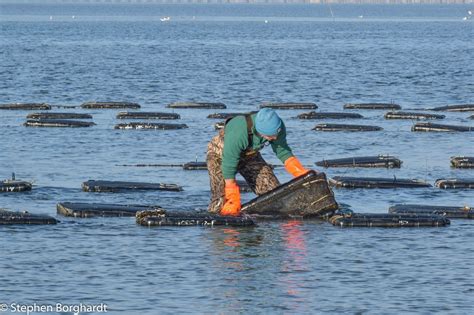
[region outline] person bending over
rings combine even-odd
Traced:
[[[227,216],[239,216],[241,207],[240,191],[235,178],[237,171],[241,174],[256,195],[261,195],[276,188],[280,185],[270,165],[266,163],[259,152],[263,147],[270,145],[278,158],[284,165],[286,170],[295,177],[302,175],[308,172],[294,155],[286,140],[286,129],[284,123],[274,110],[269,108],[265,108],[253,114],[236,116],[226,121],[225,126],[208,144],[206,160],[210,178],[211,200],[208,208],[209,212]]]

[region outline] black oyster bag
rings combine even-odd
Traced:
[[[315,217],[323,217],[332,215],[334,211],[338,209],[338,205],[331,190],[328,185],[327,179],[325,173],[316,173],[314,170],[309,172],[294,179],[242,205],[241,212],[253,215],[273,216],[288,217],[292,216]]]

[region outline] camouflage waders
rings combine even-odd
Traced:
[[[278,180],[273,172],[272,168],[266,163],[259,152],[247,150],[242,153],[237,170],[244,178],[252,190],[257,196],[274,189],[280,185]],[[225,183],[221,168],[224,143],[224,130],[220,130],[218,134],[208,144],[206,161],[210,179],[211,199],[208,209],[209,212],[216,213],[220,212],[225,200],[224,193]]]

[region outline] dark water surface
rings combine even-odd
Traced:
[[[165,105],[178,100],[217,101],[227,104],[229,112],[254,110],[261,101],[289,101],[316,102],[322,111],[339,111],[346,102],[397,102],[407,109],[474,102],[473,21],[461,21],[470,6],[332,6],[334,22],[327,6],[87,5],[0,5],[0,102],[45,102],[58,105],[77,105],[86,101],[121,100],[139,102],[144,111],[166,111]],[[412,313],[472,314],[474,301],[473,251],[474,227],[471,221],[453,220],[450,228],[390,229],[340,229],[319,221],[265,222],[254,228],[168,228],[148,229],[135,225],[134,218],[61,219],[57,226],[0,226],[0,303],[106,303],[113,314],[204,313],[338,313],[389,314]],[[116,110],[74,110],[68,110],[93,114],[96,127],[81,129],[27,128],[22,125],[28,112],[0,111],[0,178],[5,179],[14,171],[18,178],[35,181],[33,192],[0,195],[0,207],[56,215],[55,204],[62,201],[158,204],[169,209],[206,208],[209,196],[207,172],[151,168],[129,168],[116,165],[140,163],[179,163],[204,159],[207,141],[215,134],[212,121],[205,117],[214,110],[178,110],[189,129],[173,131],[132,131],[114,130]],[[411,133],[412,121],[385,121],[382,111],[360,111],[366,118],[339,122],[380,125],[385,129],[380,132],[356,133],[330,133],[311,131],[315,124],[328,121],[301,121],[293,118],[301,111],[282,111],[293,152],[308,166],[321,159],[391,153],[404,161],[401,170],[372,169],[327,169],[328,176],[345,175],[419,178],[433,183],[437,178],[474,177],[474,171],[450,169],[449,158],[455,155],[474,155],[474,133]],[[337,200],[350,205],[355,212],[387,213],[388,207],[400,202],[440,205],[474,205],[474,191],[424,188],[412,190],[335,190]],[[91,179],[121,180],[174,183],[184,186],[184,192],[145,192],[117,194],[84,193],[79,189],[82,182]],[[474,126],[470,113],[447,113],[443,123]],[[281,167],[275,171],[282,182],[291,179]],[[279,163],[268,148],[263,153],[268,162]],[[163,23],[158,18],[171,15],[171,21]]]

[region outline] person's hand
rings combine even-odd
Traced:
[[[292,156],[286,160],[284,164],[287,171],[289,173],[296,177],[303,175],[309,172],[309,170],[303,167],[299,160],[296,157]]]
[[[239,187],[235,181],[230,181],[226,180],[225,187],[225,202],[220,212],[221,215],[226,216],[240,216],[241,203],[240,196],[240,191]]]

